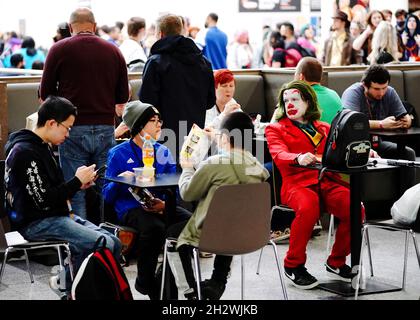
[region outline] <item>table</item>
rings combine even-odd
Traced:
[[[374,172],[396,169],[398,167],[382,164],[378,164],[374,166],[370,165],[364,168],[340,170],[327,169],[326,171],[347,174],[350,178],[350,217],[351,239],[351,263],[352,271],[356,276],[353,278],[351,283],[335,280],[322,283],[317,287],[321,289],[348,297],[354,295],[355,290],[354,290],[357,273],[359,272],[359,264],[361,244],[361,226],[362,228],[361,219],[361,189],[362,191],[361,181],[362,175]],[[395,286],[375,281],[370,280],[366,282],[366,289],[359,289],[359,295],[397,291],[401,291],[400,287]],[[321,170],[322,166],[319,164],[311,166],[303,166],[296,164],[292,165],[292,166],[317,170]]]
[[[134,187],[153,189],[166,188],[173,188],[178,186],[178,183],[181,173],[177,172],[175,173],[157,174],[153,180],[149,181],[145,181],[137,179],[134,176],[130,177],[111,177],[107,176],[103,179],[110,181],[125,184]]]
[[[382,137],[386,137],[388,140],[395,141],[397,144],[397,149],[400,154],[404,149],[406,145],[407,139],[407,138],[411,137],[420,136],[420,128],[416,127],[412,127],[408,129],[386,130],[370,130],[368,134],[375,135]]]

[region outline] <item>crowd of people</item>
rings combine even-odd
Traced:
[[[229,36],[218,27],[218,16],[215,12],[208,15],[203,28],[191,25],[189,17],[179,16],[183,25],[181,35],[191,38],[211,63],[214,70],[224,68],[235,69],[295,67],[302,57],[309,56],[317,58],[325,66],[345,66],[355,64],[369,64],[419,60],[420,28],[418,11],[410,14],[402,8],[393,12],[389,10],[370,10],[359,5],[350,8],[345,1],[340,1],[336,12],[332,17],[330,32],[323,44],[316,26],[309,23],[303,25],[298,28],[288,21],[282,21],[276,24],[274,28],[268,25],[262,26],[262,39],[250,41],[249,30],[242,28]],[[142,71],[153,45],[157,40],[155,33],[156,25],[147,23],[143,17],[134,16],[125,22],[117,21],[113,26],[101,25],[96,28],[96,35],[120,48],[129,71]],[[43,69],[47,49],[36,47],[34,39],[29,36],[19,35],[13,30],[0,35],[0,67],[11,68]],[[58,25],[56,34],[53,38],[54,42],[70,36],[68,23],[64,22]]]
[[[246,30],[236,33],[234,44],[228,47],[227,35],[217,27],[218,17],[214,12],[207,16],[205,29],[198,31],[195,38],[187,33],[188,20],[174,14],[161,15],[154,24],[153,42],[142,17],[133,17],[127,23],[128,39],[121,39],[122,23],[111,28],[97,27],[94,13],[89,8],[77,8],[71,15],[68,23],[60,25],[44,63],[39,92],[40,104],[36,127],[11,134],[6,149],[6,175],[7,206],[12,226],[30,240],[60,239],[69,241],[76,271],[99,237],[105,234],[109,248],[119,260],[121,252],[120,240],[87,220],[85,190],[94,187],[115,211],[117,223],[137,229],[137,276],[134,289],[157,300],[160,286],[155,282],[155,271],[164,241],[169,236],[179,239],[175,249],[181,264],[170,263],[179,290],[178,299],[197,299],[196,284],[190,264],[191,248],[198,245],[207,210],[217,187],[227,184],[263,182],[270,176],[270,168],[260,162],[245,148],[247,133],[254,131],[253,121],[234,98],[235,78],[230,68],[250,68],[255,61]],[[265,132],[271,157],[282,175],[281,200],[296,212],[290,231],[289,249],[284,260],[285,275],[299,289],[313,289],[319,282],[306,269],[306,248],[320,215],[321,200],[328,213],[338,216],[340,221],[332,251],[325,263],[326,273],[348,283],[353,276],[345,258],[350,254],[349,187],[338,174],[329,173],[318,184],[318,173],[304,167],[317,162],[324,149],[332,119],[343,107],[366,114],[371,129],[390,129],[409,128],[413,122],[396,92],[389,84],[392,76],[382,64],[388,57],[411,60],[418,55],[418,17],[407,14],[399,39],[395,27],[385,20],[384,13],[374,10],[369,13],[365,29],[354,39],[350,32],[349,14],[339,9],[333,17],[332,33],[325,46],[325,61],[320,60],[313,25],[304,25],[301,37],[296,37],[294,26],[289,22],[279,23],[277,32],[266,30],[267,40],[259,57],[264,66],[279,67],[295,65],[295,79],[279,90],[278,106]],[[137,201],[127,186],[98,178],[97,169],[107,165],[106,176],[134,176],[133,168],[144,166],[143,156],[145,140],[153,144],[156,174],[180,171],[179,192],[154,192],[154,203],[146,205]],[[345,65],[370,62],[361,80],[347,88],[341,97],[334,91],[320,84],[324,65]],[[183,140],[194,124],[203,128],[210,141],[217,145],[216,151],[198,164],[182,154]],[[204,299],[221,299],[226,286],[232,257],[216,255],[211,278],[202,282]],[[416,155],[412,148],[398,149],[395,144],[375,138],[370,156],[414,160]],[[10,56],[11,64],[17,54],[25,56],[24,65],[38,54],[33,39],[25,39]],[[139,100],[130,101],[133,95],[128,83],[128,72],[133,68],[142,69],[142,84],[138,93]],[[401,174],[405,189],[414,184],[414,168],[407,168]],[[59,293],[67,298],[72,287],[68,268],[65,290]],[[115,139],[124,133],[128,138],[117,146]],[[57,289],[58,275],[49,281],[52,288]],[[4,48],[8,48],[19,39],[11,37]],[[58,146],[58,163],[50,146]],[[385,45],[376,36],[392,41]],[[159,143],[163,137],[167,138],[165,145]]]

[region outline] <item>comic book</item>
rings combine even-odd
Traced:
[[[195,165],[202,161],[206,156],[208,152],[210,145],[210,141],[203,129],[194,123],[188,135],[185,140],[181,150],[181,158],[193,160],[192,161]]]

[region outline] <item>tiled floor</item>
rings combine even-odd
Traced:
[[[0,300],[55,300],[59,298],[48,287],[48,280],[51,274],[52,268],[34,262],[30,263],[36,280],[32,285],[26,270],[26,266],[23,260],[15,261],[7,263],[2,285],[0,287]],[[404,239],[403,233],[378,230],[374,230],[370,233],[374,267],[375,277],[387,283],[398,285],[402,278]],[[256,274],[259,251],[245,256],[246,275],[245,284],[245,300],[283,300],[277,269],[274,264],[274,256],[271,247],[267,246],[263,252],[260,276]],[[410,237],[409,246],[406,289],[404,291],[360,296],[360,300],[418,300],[420,296],[420,270],[416,257],[413,244]],[[324,230],[320,236],[313,238],[308,245],[307,269],[321,282],[328,280],[323,263],[325,259],[325,251],[327,235]],[[331,300],[350,299],[318,289],[306,290],[300,290],[287,283],[287,289],[290,300]],[[240,257],[234,257],[231,277],[229,278],[227,287],[222,300],[240,300]],[[136,265],[134,260],[130,266],[124,269],[131,286],[135,300],[149,300],[146,296],[139,294],[134,288],[134,282],[136,275]],[[213,258],[201,259],[204,278],[208,276],[211,271]],[[283,244],[276,245],[282,260],[288,248],[288,241]]]

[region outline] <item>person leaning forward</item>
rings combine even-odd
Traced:
[[[50,96],[39,106],[37,125],[32,131],[25,129],[12,133],[6,145],[6,152],[7,158],[5,172],[7,207],[12,229],[20,232],[24,238],[33,241],[56,240],[63,240],[69,242],[75,274],[82,262],[92,251],[97,239],[105,235],[107,246],[119,262],[121,251],[121,244],[118,238],[72,212],[68,201],[77,191],[89,188],[96,179],[95,165],[78,167],[74,176],[68,180],[64,179],[62,171],[55,159],[50,145],[59,145],[67,139],[75,121],[76,109],[70,101],[62,97]],[[59,274],[50,278],[50,286],[59,295],[69,296],[72,284],[69,269],[66,267],[66,292],[59,291]]]

